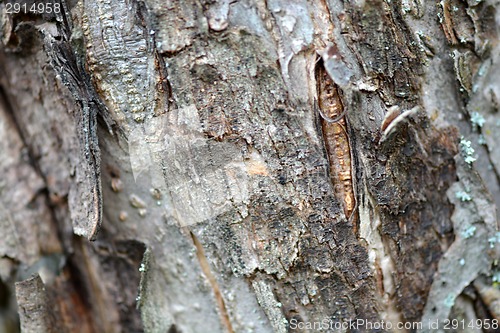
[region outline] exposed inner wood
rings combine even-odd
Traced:
[[[317,67],[317,85],[321,118],[321,123],[324,140],[329,162],[330,174],[334,189],[335,195],[342,204],[346,218],[350,219],[354,211],[356,204],[355,195],[353,185],[351,153],[350,149],[349,138],[346,129],[346,122],[344,109],[339,94],[338,89],[320,62]]]

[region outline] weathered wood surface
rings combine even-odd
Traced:
[[[0,167],[1,279],[11,292],[15,280],[19,310],[36,308],[37,322],[24,313],[20,318],[24,332],[56,331],[107,332],[317,332],[321,329],[292,329],[292,323],[354,320],[412,322],[451,318],[500,318],[498,291],[494,285],[498,244],[496,205],[500,204],[499,55],[496,2],[445,0],[437,5],[418,1],[309,2],[305,1],[129,1],[63,1],[63,13],[54,15],[7,15],[5,4],[1,4],[0,94]],[[35,272],[42,277],[28,279]]]

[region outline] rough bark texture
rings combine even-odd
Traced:
[[[327,326],[311,327],[313,322],[344,323],[361,318],[369,322],[424,323],[420,331],[436,331],[426,323],[448,319],[500,319],[497,216],[496,208],[500,202],[500,87],[499,2],[446,0],[436,3],[416,1],[227,1],[100,0],[59,2],[60,13],[7,13],[14,8],[0,3],[0,227],[1,331],[16,332],[16,319],[25,332],[328,332]],[[361,327],[342,330],[347,332],[390,331]]]

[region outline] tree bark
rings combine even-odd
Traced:
[[[33,1],[18,0],[19,7],[0,3],[0,159],[1,289],[3,311],[0,331],[52,332],[436,332],[454,318],[460,323],[455,332],[472,332],[471,321],[482,332],[497,332],[500,318],[498,205],[500,201],[500,116],[499,2],[444,0],[436,4],[419,1],[217,1],[57,1],[29,13]]]

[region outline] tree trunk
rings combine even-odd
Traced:
[[[499,255],[496,208],[500,201],[500,84],[499,5],[497,1],[444,0],[436,4],[418,0],[324,1],[118,1],[112,0],[47,2],[30,12],[33,0],[0,4],[0,152],[1,294],[0,331],[55,332],[437,332],[456,318],[455,332],[483,331],[496,333],[500,324]]]

